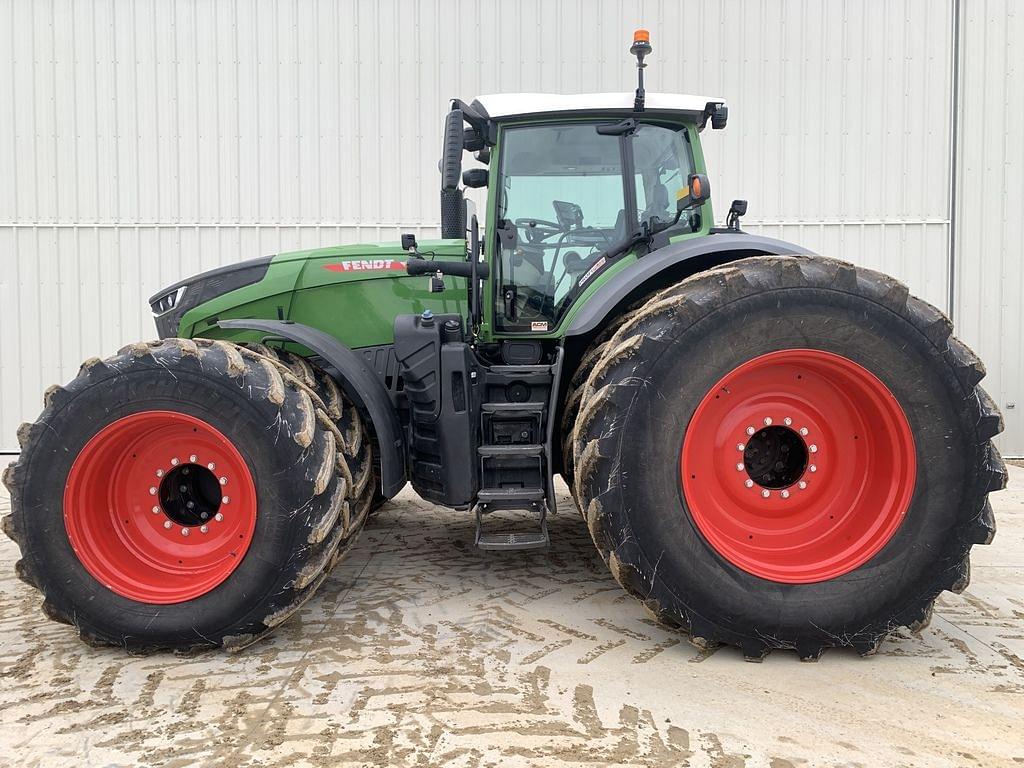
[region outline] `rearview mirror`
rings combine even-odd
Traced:
[[[710,184],[705,174],[692,174],[688,177],[687,184],[677,192],[677,210],[682,211],[698,207],[710,198]]]

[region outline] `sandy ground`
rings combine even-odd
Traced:
[[[1012,469],[1010,489],[994,497],[999,531],[993,546],[975,548],[973,582],[963,596],[943,595],[933,624],[918,637],[900,636],[868,660],[847,652],[829,651],[818,664],[801,664],[792,653],[775,653],[762,664],[745,663],[735,650],[701,653],[677,635],[650,622],[608,577],[567,497],[551,527],[553,546],[542,554],[478,552],[471,546],[473,527],[468,515],[433,508],[406,491],[373,520],[350,559],[338,567],[315,599],[273,637],[238,655],[130,657],[116,650],[87,648],[68,628],[43,619],[36,594],[12,575],[17,548],[5,538],[0,542],[0,763],[7,765],[437,765],[474,766],[495,765],[883,766],[1024,765],[1024,469]]]

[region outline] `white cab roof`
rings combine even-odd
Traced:
[[[632,91],[616,93],[566,94],[534,93],[491,94],[478,97],[476,101],[484,107],[490,117],[495,119],[542,113],[588,112],[597,111],[632,111],[635,95]],[[723,104],[725,99],[693,95],[653,93],[647,92],[645,98],[645,108],[650,111],[687,113],[691,115],[699,115],[703,113],[708,103]]]

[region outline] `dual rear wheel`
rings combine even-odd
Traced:
[[[985,371],[972,352],[952,336],[949,321],[933,307],[909,295],[905,286],[879,273],[823,258],[756,257],[704,272],[662,291],[626,317],[614,334],[590,353],[590,370],[567,402],[579,402],[578,412],[568,414],[573,490],[598,549],[617,580],[665,623],[683,628],[698,645],[733,644],[756,660],[774,648],[788,648],[811,660],[829,646],[850,646],[869,654],[897,626],[925,626],[938,593],[967,587],[971,545],[990,542],[995,529],[987,494],[1005,485],[1005,468],[991,440],[1003,427],[995,406],[978,384]]]

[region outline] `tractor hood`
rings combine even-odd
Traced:
[[[377,337],[390,337],[394,315],[408,310],[410,301],[414,312],[452,299],[441,294],[427,295],[425,278],[408,276],[406,269],[408,254],[399,243],[365,243],[289,252],[242,262],[210,270],[162,289],[149,300],[160,337],[217,335],[214,327],[219,320],[256,318],[306,323],[327,330],[349,345],[375,343]],[[465,260],[466,241],[451,239],[420,242],[419,251],[426,259]],[[452,290],[465,289],[462,280],[449,280]],[[349,331],[368,324],[367,328],[351,339]]]

